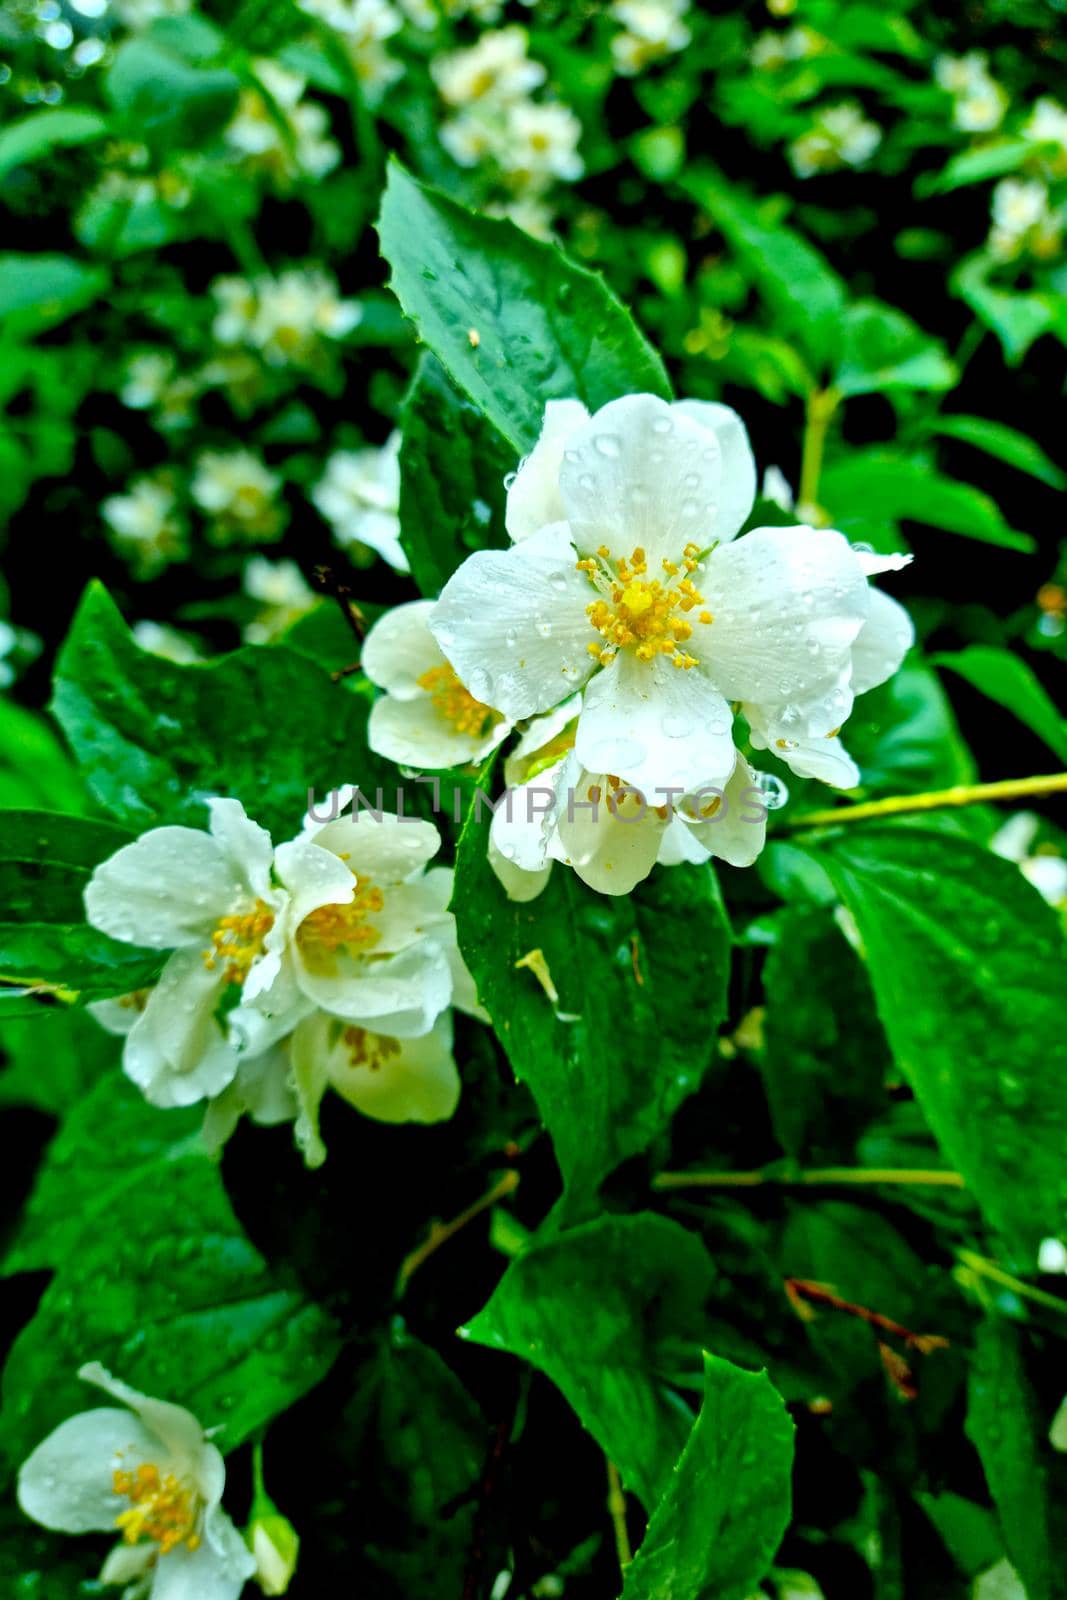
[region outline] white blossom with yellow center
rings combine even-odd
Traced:
[[[611,47],[616,71],[622,75],[633,76],[646,69],[649,65],[685,48],[691,37],[690,30],[683,20],[689,10],[689,0],[613,0],[609,10],[613,20],[621,24],[623,30],[612,38]]]
[[[394,432],[382,447],[335,451],[327,461],[325,473],[313,489],[311,497],[316,508],[331,525],[336,542],[342,547],[365,546],[379,554],[396,571],[407,573],[410,567],[400,541],[399,499],[400,491],[399,451],[401,439],[399,432]]]
[[[368,680],[386,692],[373,705],[368,722],[368,740],[373,751],[403,766],[420,770],[439,770],[480,761],[508,735],[512,724],[493,708],[480,702],[461,684],[430,631],[429,618],[435,606],[433,601],[414,601],[389,610],[370,628],[361,653],[361,663]]]
[[[79,1377],[103,1390],[122,1405],[81,1412],[59,1425],[24,1462],[18,1477],[18,1501],[24,1513],[48,1529],[74,1534],[119,1530],[123,1542],[110,1554],[101,1573],[101,1583],[130,1585],[126,1592],[155,1600],[237,1600],[256,1564],[221,1503],[225,1482],[224,1460],[195,1417],[182,1407],[151,1398],[115,1379],[97,1362],[80,1368]]]
[[[802,755],[808,741],[835,739],[857,693],[894,673],[912,636],[903,609],[869,589],[867,571],[893,568],[899,561],[860,556],[839,532],[805,527],[756,529],[732,543],[749,514],[755,494],[755,466],[742,423],[728,407],[702,402],[667,403],[647,394],[612,401],[591,417],[577,401],[550,402],[540,440],[509,488],[507,522],[514,548],[472,554],[448,582],[430,620],[431,631],[467,691],[514,722],[547,710],[584,685],[575,738],[575,755],[587,773],[615,775],[657,803],[662,787],[685,792],[728,781],[735,770],[732,703],[742,703],[749,720],[785,759]]]
[[[323,356],[323,341],[343,339],[358,323],[363,313],[358,302],[342,299],[332,276],[320,268],[292,268],[274,277],[263,275],[252,280],[230,277],[215,279],[210,288],[218,310],[212,326],[214,339],[224,347],[242,346],[257,351],[271,367],[313,367]]]
[[[199,457],[190,489],[193,500],[211,519],[210,536],[213,543],[255,542],[279,538],[284,526],[284,509],[279,503],[281,479],[267,468],[261,459],[247,449],[227,452],[206,451]]]
[[[342,150],[329,136],[329,116],[323,105],[302,99],[307,80],[267,58],[252,63],[257,86],[243,88],[234,117],[225,130],[226,143],[255,170],[263,170],[277,181],[286,182],[297,177],[322,178],[339,164]]]
[[[173,825],[152,829],[98,865],[85,889],[85,909],[90,925],[121,941],[170,953],[158,983],[145,995],[93,1007],[103,1026],[126,1035],[122,1066],[151,1103],[165,1107],[191,1104],[221,1092],[237,1071],[237,1057],[214,1013],[227,988],[238,986],[246,996],[271,983],[279,962],[266,951],[266,940],[287,898],[272,882],[273,849],[269,835],[249,818],[235,799],[209,799],[210,831]]]
[[[110,531],[111,541],[120,554],[128,561],[135,576],[144,580],[155,576],[169,563],[183,559],[187,552],[187,535],[177,510],[177,504],[172,484],[161,477],[133,480],[124,494],[109,496],[100,505],[101,514]]]
[[[318,18],[333,30],[348,55],[359,83],[372,104],[376,104],[387,87],[404,75],[404,65],[388,53],[386,43],[403,28],[404,19],[400,11],[386,0],[299,0],[301,10]]]
[[[878,125],[865,117],[861,108],[856,102],[843,102],[817,110],[811,128],[792,142],[789,148],[789,158],[797,176],[803,178],[848,167],[857,168],[866,165],[881,143],[882,133]]]

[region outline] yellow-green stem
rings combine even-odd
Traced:
[[[815,390],[808,396],[806,408],[806,422],[802,450],[801,473],[797,496],[797,507],[799,515],[813,522],[819,521],[818,496],[827,432],[840,398],[836,391],[831,388],[824,390]]]
[[[920,793],[805,813],[786,822],[786,826],[792,830],[808,829],[972,805],[1036,797],[1067,791],[1067,772],[974,785],[958,785],[945,790]]]
[[[617,1556],[620,1572],[624,1574],[633,1559],[626,1521],[626,1505],[620,1475],[616,1466],[611,1460],[607,1459],[608,1494],[607,1505],[612,1520]]]
[[[661,1172],[652,1179],[653,1189],[666,1190],[694,1187],[723,1188],[740,1188],[761,1186],[796,1187],[823,1185],[904,1185],[963,1188],[965,1179],[958,1172],[942,1169],[905,1169],[828,1167],[789,1174],[772,1170],[730,1171]]]

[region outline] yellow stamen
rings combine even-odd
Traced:
[[[191,1552],[199,1548],[200,1537],[196,1530],[197,1514],[196,1496],[191,1488],[183,1484],[171,1473],[161,1474],[158,1467],[150,1463],[140,1463],[134,1471],[116,1470],[113,1474],[113,1493],[131,1501],[131,1507],[116,1517],[115,1526],[121,1530],[124,1542],[133,1545],[146,1538],[159,1543],[161,1555],[166,1555],[183,1544]]]
[[[422,674],[417,680],[418,686],[428,693],[435,708],[459,733],[479,739],[484,738],[503,719],[499,712],[477,700],[462,684],[452,667],[446,663],[441,663]]]
[[[265,938],[274,925],[274,914],[264,902],[258,899],[250,912],[227,915],[221,919],[211,936],[211,946],[202,953],[207,970],[214,971],[223,966],[223,978],[226,983],[243,984],[254,961],[262,952]]]
[[[340,948],[352,953],[363,953],[380,940],[381,932],[367,921],[370,916],[381,912],[384,906],[383,891],[368,880],[356,875],[354,898],[350,902],[325,904],[308,914],[297,931],[297,939],[305,955],[312,961],[325,955],[334,955]]]
[[[614,573],[604,572],[593,558],[585,558],[575,563],[602,591],[610,583],[610,598],[598,598],[587,607],[587,614],[603,643],[590,643],[587,650],[603,665],[609,665],[619,650],[632,646],[637,659],[649,661],[662,654],[671,658],[674,667],[687,670],[697,665],[699,658],[677,647],[690,639],[694,628],[687,615],[704,602],[690,575],[699,565],[700,548],[691,543],[686,546],[680,564],[664,559],[661,565],[669,580],[684,570],[686,574],[676,584],[649,578],[646,551],[636,546],[630,557],[617,560]],[[713,621],[711,613],[704,609],[697,618],[705,626]],[[607,548],[602,546],[597,555],[607,559]]]
[[[401,1044],[394,1038],[372,1033],[356,1026],[348,1026],[341,1037],[348,1050],[350,1064],[354,1069],[365,1067],[372,1071],[379,1071],[385,1061],[400,1054]]]

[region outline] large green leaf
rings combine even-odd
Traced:
[[[1067,1586],[1049,1489],[1050,1470],[1055,1467],[1061,1479],[1067,1478],[1067,1467],[1056,1459],[1041,1438],[1041,1424],[1023,1361],[1018,1329],[992,1313],[980,1327],[968,1388],[967,1432],[979,1453],[997,1511],[1008,1555],[1024,1581],[1028,1600],[1063,1600]]]
[[[845,397],[893,390],[942,391],[953,387],[959,374],[941,342],[923,331],[905,315],[878,301],[859,301],[847,307],[840,324],[841,346],[833,377],[833,386]]]
[[[586,887],[573,872],[557,865],[545,891],[531,903],[510,902],[487,862],[487,826],[472,816],[460,840],[453,900],[461,947],[516,1075],[530,1086],[550,1134],[565,1183],[578,1204],[622,1161],[641,1152],[667,1126],[681,1102],[697,1088],[713,1052],[718,1025],[724,1015],[731,935],[711,868],[661,869],[626,897],[605,897]],[[536,950],[559,997],[551,1001],[532,970],[516,965]]]
[[[102,294],[107,282],[107,274],[100,268],[64,255],[49,253],[23,255],[11,253],[0,255],[0,318],[6,333],[26,337],[34,335],[63,321],[85,308]]]
[[[821,479],[820,496],[836,524],[847,531],[850,521],[867,519],[908,520],[1015,550],[1030,551],[1036,547],[1032,536],[1011,528],[992,499],[971,485],[957,482],[934,471],[928,463],[880,448],[853,451],[828,466]]]
[[[82,894],[94,867],[130,841],[131,835],[109,823],[43,812],[7,811],[0,813],[0,903],[4,920],[0,924],[0,975],[32,985],[58,985],[87,999],[130,992],[154,981],[162,964],[161,954],[122,943],[85,925]]]
[[[38,1000],[29,1015],[8,1015],[6,1001],[0,996],[0,1047],[8,1061],[0,1076],[0,1107],[13,1105],[34,1107],[61,1119],[67,1116],[100,1077],[119,1072],[120,1040],[106,1031],[84,1010],[63,1006],[44,1007]]]
[[[7,699],[0,699],[0,807],[61,811],[68,814],[83,811],[87,799],[85,787],[79,778],[70,756],[44,718]]]
[[[155,38],[132,37],[120,44],[106,78],[105,89],[112,106],[131,133],[148,142],[196,147],[223,128],[235,108],[240,81],[228,68],[197,65]]]
[[[764,1373],[751,1373],[706,1353],[704,1360],[703,1405],[665,1496],[653,1513],[637,1557],[625,1573],[623,1600],[662,1600],[667,1595],[683,1600],[747,1600],[771,1564],[790,1517],[794,1427],[781,1398]]]
[[[685,1347],[695,1350],[703,1343],[705,1302],[712,1283],[712,1264],[700,1240],[668,1219],[644,1214],[605,1217],[530,1248],[510,1266],[485,1308],[463,1330],[465,1336],[530,1361],[552,1379],[649,1512],[667,1492],[692,1424],[692,1414],[667,1381]]]
[[[1043,1238],[1067,1234],[1067,1169],[1062,1158],[1067,1131],[1067,1040],[1062,1025],[1064,943],[1057,917],[1013,866],[963,838],[919,827],[850,827],[812,847],[854,917],[862,939],[879,1010],[896,1062],[910,1083],[941,1146],[963,1176],[989,1221],[1029,1263]]]
[[[504,475],[517,464],[515,452],[486,421],[476,407],[456,392],[437,359],[427,353],[422,359],[405,405],[400,459],[401,481],[400,508],[401,538],[416,583],[424,596],[435,597],[464,558],[473,550],[507,545],[504,527]]]
[[[935,665],[948,668],[962,677],[981,693],[1010,711],[1054,752],[1059,761],[1067,764],[1067,723],[1031,668],[1008,650],[992,646],[971,645],[959,652],[941,654],[932,658]]]
[[[85,144],[100,138],[107,130],[106,120],[97,112],[87,107],[53,107],[34,111],[14,122],[0,133],[0,180],[16,167],[44,158],[61,147]]]
[[[531,449],[539,435],[546,400],[576,396],[592,410],[623,394],[648,391],[669,399],[671,389],[661,362],[599,277],[570,262],[556,246],[534,240],[510,223],[476,215],[414,179],[395,161],[390,168],[378,228],[383,252],[392,269],[391,286],[421,337],[458,385],[520,454]]]
[[[4,1370],[0,1434],[10,1461],[17,1463],[64,1417],[93,1404],[92,1394],[76,1377],[78,1366],[94,1358],[142,1390],[186,1405],[208,1426],[218,1426],[222,1448],[233,1448],[289,1406],[322,1377],[338,1348],[333,1323],[299,1291],[274,1276],[235,1220],[217,1168],[198,1139],[196,1111],[160,1113],[118,1074],[101,1081],[70,1115],[49,1151],[9,1268],[52,1266],[56,1272],[32,1319],[16,1338]]]
[[[281,647],[247,647],[204,664],[178,665],[138,648],[105,590],[94,583],[84,597],[57,663],[53,709],[101,805],[139,831],[163,821],[203,826],[207,815],[202,800],[209,795],[233,795],[279,842],[299,831],[310,788],[321,797],[329,788],[351,781],[372,795],[379,784],[385,785],[387,809],[392,809],[396,783],[366,749],[365,730],[367,703],[306,658]]]
[[[1045,333],[1065,327],[1061,299],[1050,293],[1035,290],[1019,291],[996,287],[988,281],[995,264],[991,258],[977,252],[961,262],[952,277],[952,286],[980,320],[993,331],[1000,342],[1009,365],[1018,366],[1032,344]]]
[[[963,414],[951,414],[934,419],[930,426],[938,435],[959,440],[1011,465],[1055,489],[1067,488],[1067,473],[1053,461],[1030,436],[994,419]]]

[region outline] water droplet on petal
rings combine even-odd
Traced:
[[[755,772],[755,785],[761,792],[767,811],[780,810],[789,800],[789,790],[785,782],[775,774],[763,772]]]

